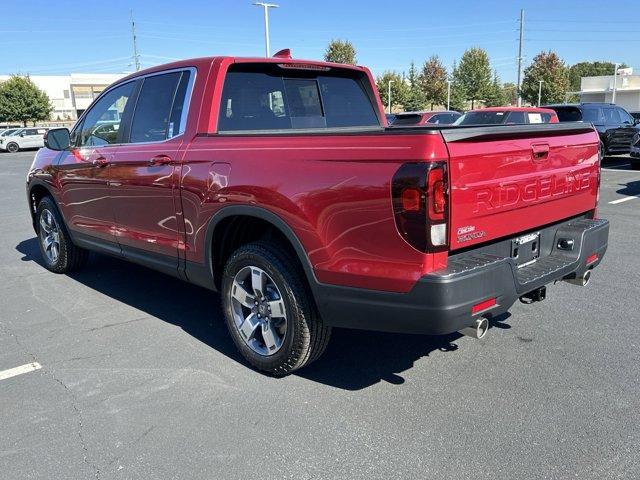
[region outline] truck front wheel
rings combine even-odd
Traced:
[[[66,273],[80,267],[86,262],[88,255],[87,251],[74,245],[67,231],[66,227],[54,201],[51,197],[45,196],[39,203],[36,212],[36,226],[41,254],[46,268],[55,273]]]
[[[310,363],[321,355],[329,341],[331,329],[323,324],[303,275],[296,262],[288,256],[280,245],[270,242],[257,242],[242,246],[232,254],[226,264],[222,281],[222,297],[223,309],[228,329],[236,346],[247,361],[257,369],[276,376],[284,376]]]

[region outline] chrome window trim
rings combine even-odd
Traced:
[[[159,71],[137,76],[126,81],[115,83],[103,91],[91,104],[80,117],[70,132],[74,133],[75,129],[83,122],[86,115],[100,99],[111,91],[123,85],[150,77],[169,73],[190,71],[190,75],[189,82],[183,103],[183,111],[181,116],[179,132],[172,137],[161,141],[141,142],[134,143],[130,142],[104,145],[99,148],[137,144],[135,145],[150,144],[160,144],[176,138],[184,134],[186,127],[193,89],[197,73],[197,67],[180,67],[171,69]],[[137,105],[135,105],[133,114],[135,113],[135,109]],[[84,147],[75,147],[79,149]],[[131,119],[133,122],[133,115]]]

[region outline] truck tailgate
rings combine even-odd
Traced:
[[[451,250],[458,249],[531,230],[596,208],[600,167],[598,153],[599,138],[592,126],[579,123],[562,124],[516,125],[442,129],[442,133],[449,152],[450,209],[449,216]]]

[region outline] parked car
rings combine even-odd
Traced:
[[[629,112],[632,117],[637,120],[640,120],[640,111],[631,111],[633,112]]]
[[[630,161],[631,165],[634,170],[640,170],[640,133],[636,133],[632,139],[630,154],[631,158]]]
[[[552,123],[558,123],[558,118],[554,111],[545,108],[529,107],[489,107],[487,108],[477,109],[467,112],[456,121],[453,125],[488,125],[511,124],[529,124]]]
[[[386,119],[389,126],[392,125],[395,119],[396,115],[395,114],[391,114],[387,113],[389,114],[385,114]]]
[[[5,137],[0,137],[0,150],[4,150],[12,153],[23,149],[40,148],[44,146],[44,135],[48,129],[46,128],[32,127],[34,128],[22,128]]]
[[[407,112],[396,114],[393,123],[394,126],[406,126],[413,125],[417,126],[422,125],[449,125],[454,123],[461,115],[460,113],[453,111],[423,111],[419,112]]]
[[[604,103],[583,103],[579,104],[550,105],[546,107],[556,111],[561,122],[571,122],[580,121],[592,123],[598,131],[601,143],[601,152],[602,156],[613,154],[626,154],[630,153],[632,137],[640,130],[638,126],[639,120],[635,119],[624,109],[614,104]]]
[[[18,128],[10,128],[0,131],[0,137],[5,137],[11,135],[18,130],[20,129]]]
[[[596,218],[600,172],[597,134],[589,124],[493,126],[405,130],[385,127],[384,114],[371,72],[363,67],[292,59],[287,51],[270,58],[211,57],[176,62],[132,74],[107,88],[83,114],[73,129],[50,129],[28,173],[26,194],[44,265],[53,272],[64,273],[82,266],[89,250],[115,255],[221,293],[225,322],[236,346],[250,365],[274,375],[285,375],[314,361],[325,349],[333,327],[429,334],[463,333],[479,339],[488,330],[488,319],[503,314],[520,298],[527,302],[543,300],[546,286],[560,279],[584,286],[607,250],[608,221]],[[115,136],[95,138],[96,126],[116,110],[120,120]]]

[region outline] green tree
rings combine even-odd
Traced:
[[[563,61],[559,58],[557,54],[551,51],[545,52],[543,51],[534,57],[533,62],[525,69],[522,84],[522,97],[531,104],[538,104],[538,99],[539,81],[542,80],[542,87],[541,104],[562,102],[569,87],[569,80],[568,69]]]
[[[352,43],[347,40],[337,40],[332,40],[327,47],[324,56],[325,61],[330,62],[356,65],[356,52]]]
[[[23,76],[13,75],[7,80],[0,84],[0,121],[6,122],[17,121],[21,121],[25,127],[28,121],[34,122],[48,119],[53,109],[48,96],[34,84],[28,76]]]
[[[434,105],[445,105],[447,97],[447,72],[440,59],[437,55],[433,55],[424,64],[420,75],[419,82],[421,89],[424,94],[425,100],[430,106],[433,111]]]
[[[507,82],[502,85],[502,94],[506,105],[516,105],[517,101],[517,86],[511,82]]]
[[[497,72],[494,72],[494,78],[492,83],[488,91],[486,98],[486,106],[501,106],[505,105],[506,101],[504,95],[501,83],[499,78]]]
[[[457,74],[458,68],[457,63],[454,61],[452,68],[452,79],[450,95],[450,109],[462,112],[468,109],[468,103],[466,99],[466,94],[463,87],[459,81],[459,74]]]
[[[426,99],[421,87],[419,80],[419,76],[414,62],[411,62],[407,77],[408,89],[406,97],[403,106],[406,111],[419,111],[425,108],[426,103]]]
[[[389,87],[389,82],[391,82],[391,95],[392,107],[400,105],[404,105],[408,92],[408,88],[402,76],[395,72],[390,71],[386,71],[376,79],[376,84],[382,102],[386,111],[387,111],[389,99],[388,97]]]
[[[471,108],[473,109],[477,100],[485,99],[491,89],[492,83],[492,74],[488,55],[486,51],[480,48],[474,47],[464,52],[459,64],[454,72],[454,81],[463,94],[465,99],[471,102]]]
[[[594,76],[613,75],[615,64],[607,61],[595,61],[593,62],[580,62],[573,65],[569,68],[569,79],[571,91],[579,91],[581,88],[581,77]],[[618,68],[626,68],[626,64],[621,64]]]

